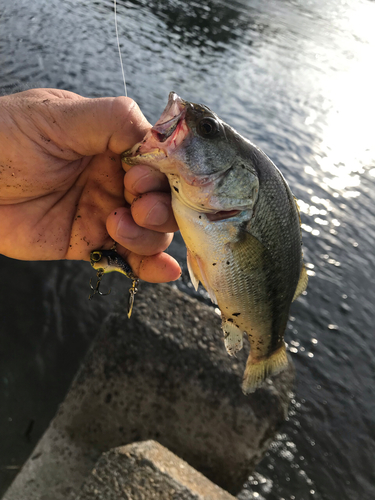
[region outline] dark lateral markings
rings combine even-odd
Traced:
[[[236,313],[234,313],[231,315],[236,317],[240,315],[242,313],[238,312]]]
[[[179,189],[175,186],[173,186],[174,190],[178,193],[179,193]]]

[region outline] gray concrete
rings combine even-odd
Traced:
[[[119,304],[103,325],[65,400],[53,421],[31,456],[5,495],[3,500],[60,500],[73,499],[101,454],[113,448],[137,441],[155,439],[221,487],[235,494],[241,489],[243,483],[262,457],[286,415],[294,374],[292,368],[249,396],[244,396],[240,388],[247,353],[241,352],[238,359],[231,358],[225,353],[220,326],[220,318],[210,308],[179,292],[174,285],[147,285],[142,282],[131,321],[127,319],[124,304]],[[110,298],[95,298],[102,301]]]
[[[233,496],[220,488],[164,447],[154,441],[146,441],[114,449],[102,455],[89,477],[85,482],[82,488],[82,492],[77,496],[76,500],[197,500],[236,500]]]

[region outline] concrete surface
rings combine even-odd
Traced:
[[[114,449],[101,456],[91,474],[82,487],[82,491],[75,500],[199,500],[236,500],[233,496],[220,488],[175,455],[155,441],[146,441],[140,443],[132,444]]]
[[[238,359],[228,357],[224,347],[219,318],[211,308],[181,293],[172,285],[149,285],[141,283],[132,318],[127,320],[125,304],[119,303],[105,322],[56,416],[20,473],[4,496],[4,500],[52,500],[73,499],[101,454],[113,448],[137,441],[153,439],[159,442],[224,489],[236,494],[264,454],[286,415],[294,376],[293,368],[281,374],[250,396],[242,395],[241,383],[247,352],[241,352]]]

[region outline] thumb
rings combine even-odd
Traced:
[[[43,89],[38,96],[39,112],[43,114],[42,127],[48,129],[44,131],[56,145],[60,145],[62,149],[68,148],[83,156],[89,156],[102,153],[109,149],[115,153],[119,154],[131,147],[142,139],[151,126],[135,102],[129,97],[86,98],[70,92],[53,89]]]
[[[85,156],[102,153],[109,149],[115,153],[120,154],[131,147],[142,139],[151,126],[145,118],[137,104],[131,98],[123,97],[111,98],[84,99],[75,104],[74,111],[70,116],[66,117],[67,122],[67,128],[70,132],[70,138],[73,142],[71,147],[77,152]]]

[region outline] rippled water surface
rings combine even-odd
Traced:
[[[174,90],[185,99],[204,103],[261,148],[280,166],[301,206],[305,259],[310,276],[309,291],[294,304],[286,338],[297,369],[297,388],[289,418],[276,441],[239,498],[243,500],[374,499],[375,495],[375,411],[374,214],[375,152],[374,144],[375,88],[375,2],[359,0],[262,1],[251,0],[186,2],[176,1],[118,1],[119,32],[129,92],[151,122],[156,121],[165,105],[169,90]],[[0,356],[0,486],[3,490],[27,456],[59,404],[95,331],[95,325],[106,314],[111,302],[87,304],[87,282],[90,271],[81,263],[21,263],[0,259],[2,282],[0,291],[1,333]],[[0,0],[0,88],[4,92],[35,86],[64,88],[87,96],[122,95],[123,86],[115,38],[113,7],[111,1]],[[185,250],[178,236],[171,250],[182,261]],[[118,296],[125,288],[120,279],[114,278]],[[179,286],[192,294],[185,274]]]

